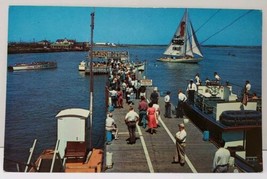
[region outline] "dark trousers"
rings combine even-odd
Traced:
[[[165,102],[165,117],[171,117],[171,106],[170,102]]]
[[[111,96],[112,105],[113,107],[117,107],[117,97],[115,96]]]
[[[183,118],[184,114],[184,108],[183,110],[184,102],[183,101],[179,101],[176,109],[176,117],[181,118]]]
[[[136,122],[130,121],[132,122],[127,122],[128,129],[129,133],[129,142],[130,144],[134,144],[136,140],[135,132],[136,130]]]
[[[190,104],[194,104],[194,98],[195,90],[189,90],[188,93],[188,99]]]
[[[126,99],[126,90],[124,90],[126,89],[122,90],[123,94],[123,99]]]
[[[147,112],[143,110],[142,110],[140,111],[139,112],[139,120],[138,124],[139,126],[143,126],[143,128],[146,128],[147,118]]]
[[[215,173],[227,173],[228,171],[229,166],[227,163],[226,165],[216,166],[216,168],[212,171]]]

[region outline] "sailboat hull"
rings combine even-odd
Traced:
[[[166,58],[162,57],[164,58],[160,58],[156,60],[162,62],[177,63],[197,63],[203,60],[203,58],[178,58],[172,59],[174,58],[164,57]]]

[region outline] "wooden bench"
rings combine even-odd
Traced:
[[[70,158],[80,158],[85,159],[86,155],[86,143],[84,142],[67,142],[67,146],[65,152],[65,156],[67,159]]]

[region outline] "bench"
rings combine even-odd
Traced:
[[[80,158],[85,159],[86,155],[86,143],[84,142],[67,142],[67,146],[65,152],[65,156],[67,159],[70,158]]]

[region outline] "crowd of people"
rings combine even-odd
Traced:
[[[152,135],[156,134],[161,120],[161,112],[159,104],[159,98],[160,96],[157,87],[154,88],[152,93],[147,97],[146,92],[146,87],[141,85],[139,80],[136,79],[134,69],[128,68],[122,64],[115,63],[112,67],[114,68],[113,72],[109,77],[109,91],[113,108],[124,108],[123,102],[124,98],[130,110],[125,114],[124,121],[127,127],[129,133],[128,144],[135,144],[137,138],[135,134],[137,125],[143,127],[146,131]],[[184,118],[184,106],[186,102],[191,105],[194,105],[194,96],[202,82],[199,73],[197,73],[194,80],[190,79],[185,94],[180,88],[177,92],[177,101],[178,101],[175,112],[176,118]],[[175,145],[175,151],[172,163],[174,164],[178,163],[183,167],[185,163],[185,153],[187,133],[186,132],[184,123],[180,123],[178,126],[178,131],[175,135],[176,142]],[[230,152],[224,148],[224,141],[222,141],[221,146],[214,155],[214,159],[212,171],[215,172],[228,172]],[[165,118],[172,118],[171,103],[171,92],[167,91],[164,97],[165,108],[164,115]],[[106,130],[114,131],[115,139],[118,139],[118,129],[114,121],[109,118],[113,118],[111,112],[107,117],[106,126],[107,124]],[[212,83],[221,84],[221,79],[218,73],[214,71],[214,79],[210,81],[207,77],[205,84],[210,85]],[[251,85],[247,80],[245,86],[245,94],[250,95]],[[137,100],[135,99],[139,99],[138,102],[137,113],[135,110],[133,105]],[[254,94],[254,98],[256,99],[256,94]]]
[[[133,99],[139,99],[141,95],[142,96],[145,95],[145,90],[146,90],[145,86],[141,86],[140,80],[139,80],[135,77],[136,72],[135,68],[132,67],[125,63],[123,63],[119,60],[110,60],[110,65],[112,69],[108,79],[108,83],[107,86],[109,87],[109,91],[112,103],[113,108],[123,108],[123,99],[125,99],[127,104],[132,104],[134,103]]]

